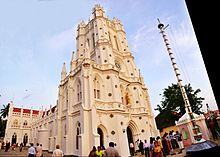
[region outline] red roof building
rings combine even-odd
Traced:
[[[21,108],[13,108],[13,112],[21,112]]]

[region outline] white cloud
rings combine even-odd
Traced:
[[[145,25],[141,27],[136,31],[134,35],[131,36],[131,49],[134,55],[135,55],[135,59],[137,59],[137,64],[138,62],[140,66],[143,65],[143,67],[147,65],[145,64],[148,63],[148,66],[159,66],[163,61],[165,59],[166,53],[163,53],[165,49],[161,49],[165,47],[164,46],[158,30],[157,31],[157,27],[151,25],[154,25],[153,24],[149,25]],[[145,59],[143,61],[143,55]]]

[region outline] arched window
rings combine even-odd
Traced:
[[[12,144],[16,144],[17,140],[17,134],[15,132],[12,136]]]
[[[80,101],[81,101],[82,97],[81,86],[80,80],[77,84],[77,100]]]
[[[198,125],[195,126],[198,127],[198,133],[202,133],[201,127]]]
[[[92,36],[93,48],[95,48],[95,39],[94,34],[93,32]]]
[[[67,132],[67,127],[65,123],[64,128],[64,133],[66,136]]]
[[[119,50],[118,41],[117,43],[117,38],[118,37],[114,36],[115,43],[117,48],[117,50]]]
[[[24,145],[25,147],[28,142],[28,137],[27,133],[25,133],[23,139],[23,140]]]
[[[27,126],[27,120],[25,120],[23,124],[25,126]]]
[[[78,151],[79,147],[79,137],[81,130],[79,121],[77,124],[76,137],[76,148]]]
[[[90,47],[90,42],[88,38],[87,37],[87,43],[89,49]]]
[[[100,99],[100,84],[97,78],[95,77],[93,81],[94,85],[94,98],[96,99]]]
[[[66,101],[66,110],[68,107],[68,89],[66,89],[66,97],[65,95]]]
[[[188,139],[188,135],[186,130],[183,128],[182,131],[182,135],[184,140],[187,140]]]
[[[124,89],[122,85],[120,85],[121,97],[122,104],[125,104],[124,99]]]
[[[16,118],[13,123],[14,126],[18,126],[18,120]]]

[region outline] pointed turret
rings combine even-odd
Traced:
[[[74,54],[75,52],[73,50],[72,55],[70,66],[70,71],[73,71],[75,69],[76,65],[76,63],[74,59]]]
[[[105,16],[105,12],[103,7],[102,7],[98,4],[97,3],[93,9],[93,14],[94,18],[98,17],[102,17]]]
[[[64,61],[61,74],[61,81],[65,79],[67,74],[66,70],[66,66]]]
[[[139,79],[142,85],[144,85],[144,79],[142,75],[141,76],[140,68],[139,70]]]

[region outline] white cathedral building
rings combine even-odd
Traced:
[[[59,90],[57,104],[48,110],[38,110],[19,108],[14,106],[12,102],[10,104],[9,114],[6,129],[6,134],[4,139],[14,143],[19,143],[24,142],[37,144],[35,143],[43,143],[43,149],[51,152],[55,149],[55,145],[59,143],[65,155],[82,156],[88,156],[89,153],[93,146],[103,145],[108,148],[109,141],[116,142],[118,151],[122,157],[130,157],[129,144],[131,142],[135,143],[139,140],[148,140],[152,137],[159,135],[156,125],[151,107],[148,89],[145,85],[143,78],[134,61],[134,57],[129,49],[125,31],[121,22],[115,17],[112,21],[105,16],[105,11],[100,5],[96,5],[93,9],[92,16],[88,23],[82,22],[78,25],[76,41],[77,47],[76,53],[72,52],[72,58],[70,64],[70,70],[68,74],[64,62],[61,74],[61,81],[59,85]],[[134,149],[138,149],[136,144]]]

